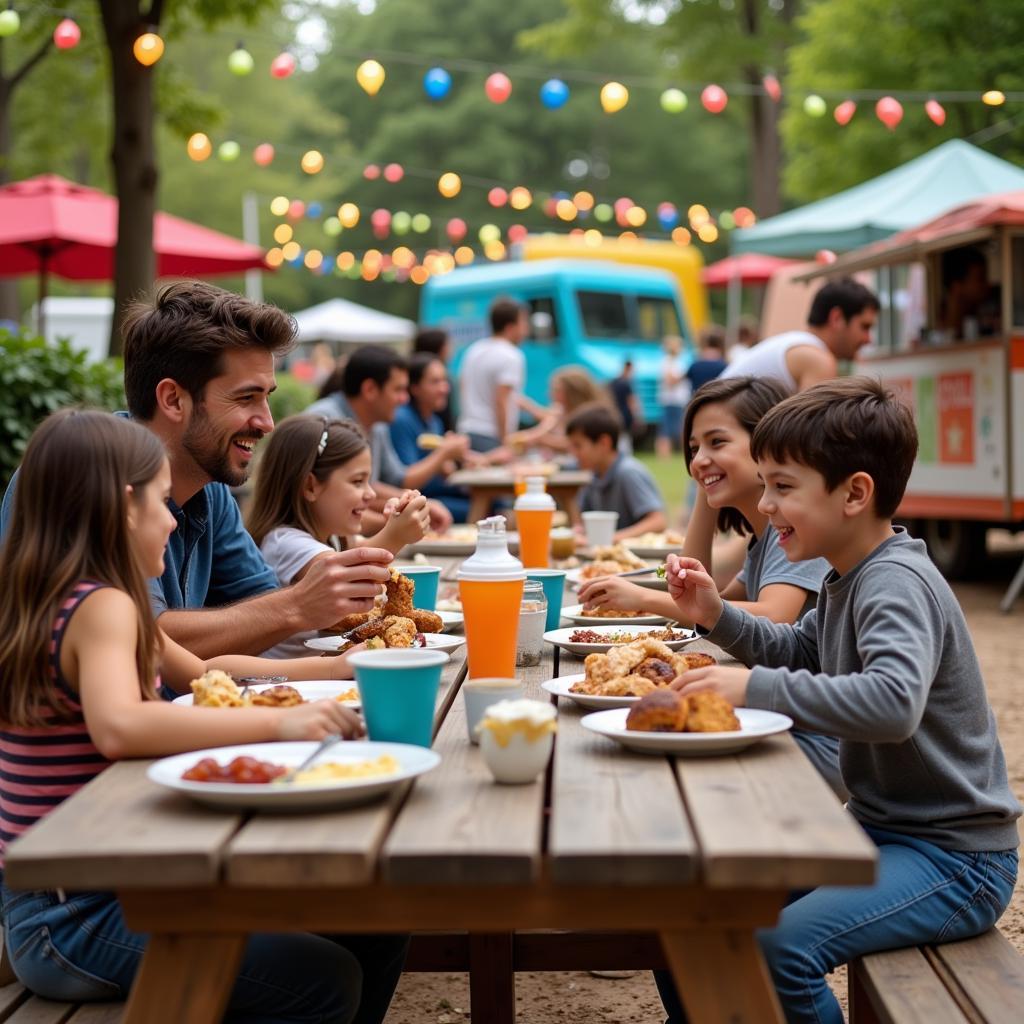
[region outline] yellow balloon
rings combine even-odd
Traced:
[[[446,198],[452,198],[460,192],[462,185],[461,179],[458,174],[451,172],[446,172],[439,177],[438,184],[438,188],[441,195]]]
[[[376,60],[370,59],[360,64],[356,72],[356,78],[358,83],[368,95],[375,96],[382,86],[386,77],[384,68]]]
[[[618,112],[626,106],[629,100],[629,93],[627,88],[619,82],[612,81],[605,84],[602,88],[600,94],[600,100],[603,110],[609,114]]]

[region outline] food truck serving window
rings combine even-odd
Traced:
[[[879,299],[880,307],[873,349],[882,354],[897,354],[913,350],[920,343],[923,329],[927,321],[927,272],[923,263],[914,263],[880,267],[876,272],[874,289]]]

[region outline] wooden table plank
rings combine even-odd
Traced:
[[[789,734],[766,739],[733,756],[675,759],[675,768],[703,857],[703,878],[710,887],[725,888],[741,885],[797,889],[834,884],[868,884],[874,881],[877,850],[811,765]]]
[[[257,814],[245,824],[229,845],[226,854],[226,876],[230,884],[259,887],[287,886],[310,887],[329,885],[350,886],[369,883],[375,877],[379,851],[394,818],[411,789],[412,783],[398,788],[387,800],[359,807],[303,814],[298,828],[295,815]],[[465,670],[465,647],[455,652],[443,671],[436,721],[438,727],[456,696]]]
[[[381,855],[382,876],[392,883],[413,884],[428,879],[437,884],[522,884],[538,877],[540,869],[545,777],[526,785],[500,785],[494,782],[477,746],[469,743],[463,701],[456,699],[444,720],[434,746],[444,759],[438,769],[420,779],[397,819]],[[539,684],[551,674],[550,655],[537,667],[516,670],[530,698],[547,699]]]
[[[11,846],[6,855],[5,884],[19,890],[61,888],[86,891],[130,887],[176,887],[214,884],[219,876],[222,851],[242,820],[241,815],[205,809],[184,797],[161,790],[144,778],[149,761],[124,761],[110,767],[71,798],[64,802]]]

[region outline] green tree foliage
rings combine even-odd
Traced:
[[[794,96],[783,117],[782,130],[788,155],[784,183],[786,191],[794,200],[805,201],[828,195],[891,169],[952,137],[977,138],[990,152],[1012,159],[1024,155],[1021,114],[981,105],[979,96],[985,89],[1024,90],[1024,75],[1020,61],[1020,41],[1024,34],[1024,6],[1017,0],[989,0],[983,5],[957,0],[817,0],[798,22],[804,40],[790,51],[788,84]],[[904,121],[891,133],[874,115],[874,99],[859,101],[855,117],[845,128],[837,125],[832,117],[809,119],[799,107],[803,92],[883,89],[920,91],[923,95],[917,102],[904,101]],[[962,90],[973,93],[979,100],[946,103],[947,121],[941,129],[927,118],[922,104],[928,93]]]

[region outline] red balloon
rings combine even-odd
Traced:
[[[488,191],[488,201],[492,206],[497,208],[505,205],[508,200],[508,194],[506,190],[500,187],[494,187]]]
[[[943,125],[946,119],[946,111],[938,101],[931,99],[925,103],[925,110],[927,115],[933,123],[939,126]]]
[[[895,129],[903,118],[903,108],[899,101],[889,95],[878,100],[875,107],[875,113],[879,120],[891,130]]]
[[[54,43],[58,49],[65,50],[74,48],[79,43],[81,36],[81,30],[74,20],[65,18],[58,23],[53,33]]]
[[[782,90],[781,85],[775,75],[771,74],[766,74],[763,79],[763,85],[768,96],[776,103],[780,101],[782,94]]]
[[[848,124],[856,112],[856,103],[851,100],[845,100],[836,107],[834,111],[834,118],[839,125],[844,126]]]
[[[451,218],[446,225],[446,232],[450,240],[454,243],[461,241],[466,235],[468,230],[465,221],[460,218]]]
[[[383,175],[386,181],[390,183],[396,183],[402,180],[404,173],[403,167],[397,163],[390,163],[384,167]]]
[[[507,101],[512,91],[512,84],[509,78],[503,72],[495,72],[488,77],[485,83],[485,92],[488,98],[497,105]]]
[[[376,180],[380,178],[381,174],[381,168],[375,164],[369,164],[364,167],[363,175],[366,180]]]
[[[273,161],[275,154],[274,147],[268,143],[263,143],[256,146],[253,153],[254,162],[259,166],[264,167],[268,166]]]
[[[296,59],[290,52],[284,51],[272,60],[270,67],[270,75],[278,79],[283,79],[289,77],[296,70]]]
[[[714,114],[721,113],[727,105],[728,101],[728,96],[725,90],[717,85],[713,84],[707,86],[702,92],[701,97],[701,101],[706,110]]]

